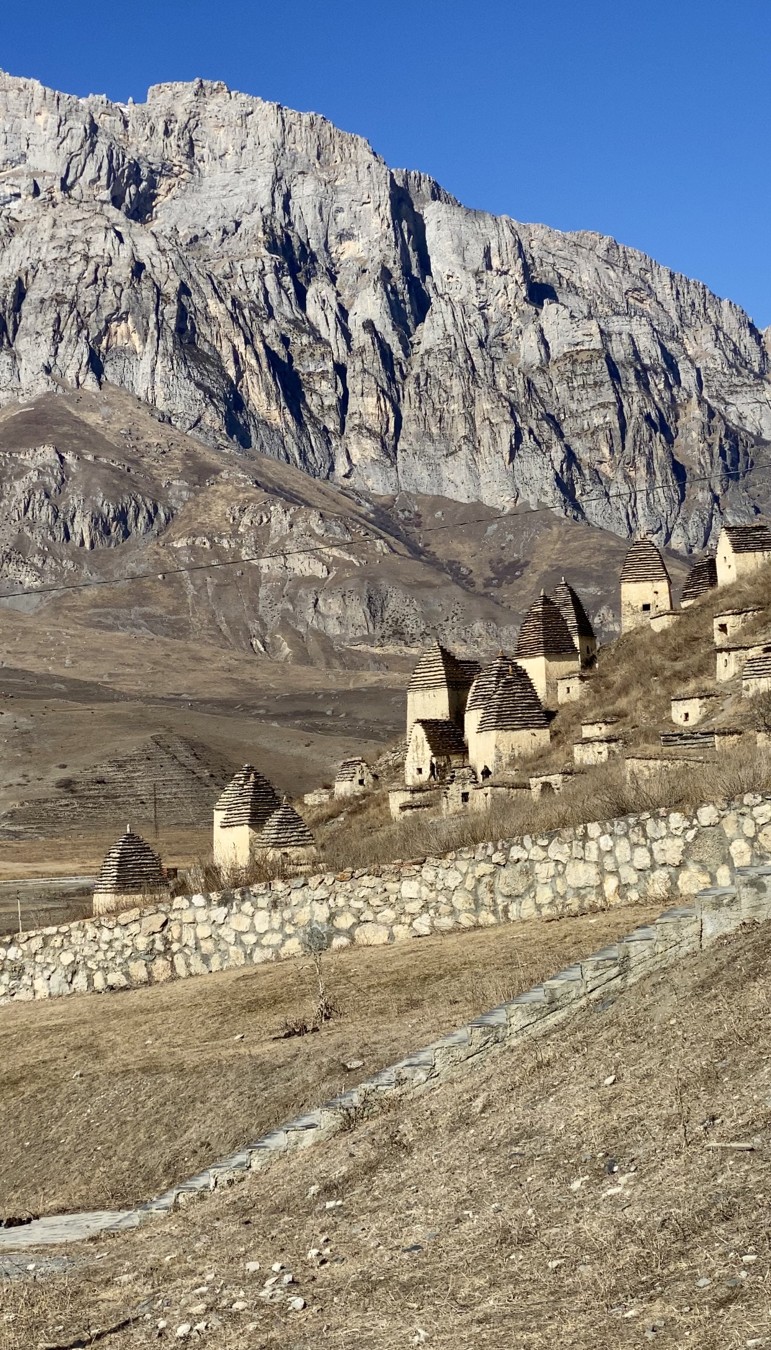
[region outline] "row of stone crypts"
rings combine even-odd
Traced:
[[[459,657],[436,641],[423,654],[408,685],[404,786],[389,793],[393,817],[416,810],[486,810],[499,798],[560,789],[574,769],[601,763],[622,752],[622,745],[610,720],[597,719],[582,725],[582,737],[573,748],[573,765],[522,780],[520,764],[549,748],[552,724],[559,705],[580,700],[596,667],[598,648],[596,636],[579,594],[563,577],[552,598],[542,591],[526,613],[513,654],[501,653],[487,665]],[[645,624],[656,634],[676,622],[680,611],[673,608],[671,579],[660,551],[650,539],[637,539],[628,551],[620,577],[622,633]],[[691,570],[682,593],[681,608],[685,609],[710,589],[750,575],[771,561],[771,529],[764,524],[724,527],[714,556],[701,559]],[[736,661],[744,665],[745,694],[771,688],[771,645],[732,646],[723,677],[718,656],[718,680],[737,674]],[[669,758],[635,763],[634,772],[672,766],[672,745],[680,733],[662,733]],[[718,616],[729,636],[757,612]],[[672,721],[689,720],[693,713],[673,700]],[[732,737],[712,732],[712,750],[718,740]]]
[[[657,772],[705,761],[718,751],[736,744],[748,735],[741,728],[713,723],[723,709],[725,698],[717,686],[740,676],[742,680],[741,694],[747,699],[771,691],[771,632],[748,638],[745,631],[763,620],[764,610],[754,605],[720,611],[712,619],[715,654],[715,686],[685,690],[671,699],[671,719],[676,729],[663,732],[660,737],[663,754],[627,757],[627,771],[633,773]],[[692,569],[683,588],[680,611],[671,607],[671,585],[660,554],[655,564],[650,557],[653,545],[647,544],[649,584],[657,589],[648,594],[650,614],[641,607],[645,596],[637,571],[627,596],[626,627],[635,627],[648,620],[654,633],[673,626],[681,613],[710,591],[756,575],[771,564],[771,528],[764,524],[725,526],[719,536],[716,553],[698,561]],[[608,755],[620,751],[611,727],[606,728]],[[757,742],[767,746],[768,734],[758,730]]]
[[[269,867],[286,866],[298,871],[311,867],[317,858],[315,842],[304,820],[285,798],[281,801],[273,784],[248,763],[232,779],[215,804],[213,816],[213,860],[225,879],[244,877],[254,863],[262,861]],[[95,888],[93,910],[96,915],[131,909],[169,893],[169,878],[160,858],[146,841],[128,828],[104,859]]]

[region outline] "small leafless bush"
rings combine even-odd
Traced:
[[[182,895],[218,892],[228,889],[237,890],[246,887],[266,884],[273,880],[284,879],[293,874],[283,859],[268,859],[254,856],[248,865],[242,868],[223,869],[212,860],[199,858],[177,878],[175,893]]]
[[[752,722],[756,730],[767,734],[771,733],[771,689],[755,695],[751,701],[751,712]]]
[[[315,1005],[310,1019],[299,1018],[286,1018],[282,1032],[277,1039],[282,1039],[316,1033],[328,1022],[339,1013],[339,1009],[332,1003],[328,993],[323,956],[330,946],[329,932],[319,924],[310,923],[303,931],[300,939],[303,952],[311,961],[315,983],[314,997]]]

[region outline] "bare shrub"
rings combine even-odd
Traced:
[[[319,1032],[324,1024],[339,1014],[339,1010],[333,1003],[328,994],[323,956],[330,946],[330,937],[327,929],[318,924],[309,923],[303,931],[300,937],[301,946],[304,954],[310,958],[315,981],[314,1001],[315,1005],[310,1020],[300,1017],[286,1018],[282,1032],[274,1039],[285,1039]]]
[[[752,722],[756,730],[767,733],[771,733],[771,689],[757,694],[751,699],[750,710]]]
[[[224,869],[210,859],[199,858],[178,877],[175,887],[175,894],[183,895],[218,892],[228,889],[238,890],[246,887],[266,884],[273,880],[284,879],[294,873],[283,859],[269,859],[255,855],[245,867]]]

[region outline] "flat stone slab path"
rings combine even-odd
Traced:
[[[29,1252],[19,1253],[0,1254],[0,1280],[34,1279],[64,1272],[75,1264],[72,1258],[65,1256],[50,1257],[37,1255],[32,1260]]]
[[[138,1226],[140,1220],[137,1211],[95,1211],[44,1217],[22,1225],[0,1229],[0,1273],[3,1265],[3,1252],[81,1241],[101,1233],[122,1231],[127,1228]]]

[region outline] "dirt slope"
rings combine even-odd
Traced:
[[[769,925],[746,929],[729,941],[576,1017],[552,1037],[497,1057],[462,1079],[305,1153],[279,1162],[272,1171],[130,1236],[75,1251],[69,1274],[4,1288],[5,1350],[43,1343],[61,1345],[143,1310],[109,1338],[117,1348],[173,1343],[178,1325],[207,1323],[198,1343],[230,1350],[253,1344],[268,1350],[347,1350],[419,1345],[455,1350],[477,1345],[543,1350],[556,1344],[578,1350],[648,1346],[729,1350],[764,1345],[771,1334],[768,1160],[771,1147],[771,1028]],[[301,1313],[258,1297],[277,1260],[295,1276],[288,1293],[307,1302]],[[753,1151],[709,1147],[729,1143],[752,1144]],[[324,1265],[310,1250],[328,1252]]]

